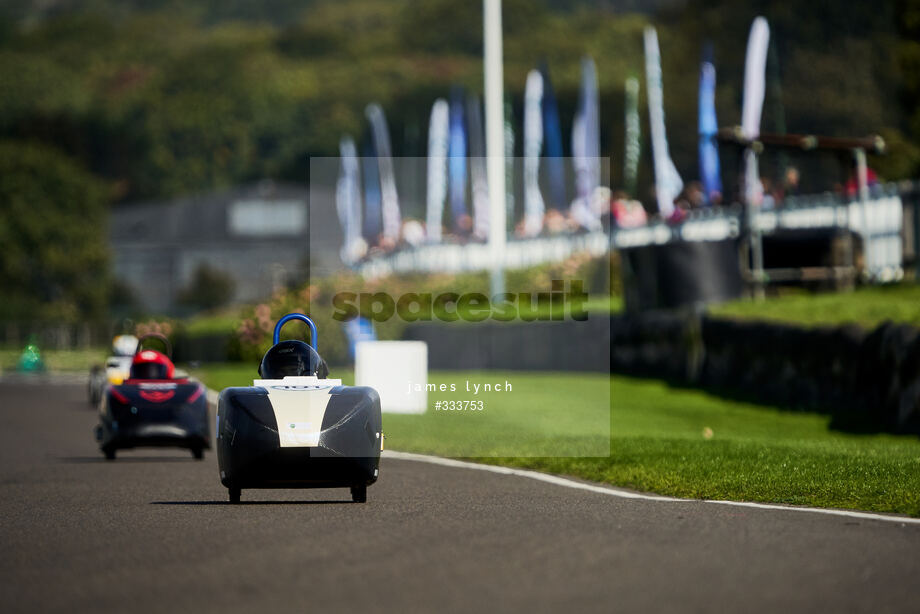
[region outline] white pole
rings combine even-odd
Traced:
[[[874,269],[875,259],[873,254],[869,220],[868,202],[869,198],[868,177],[868,170],[865,149],[861,148],[855,148],[853,152],[856,164],[856,174],[858,191],[857,194],[859,203],[859,207],[862,214],[862,229],[864,233],[864,247],[863,251],[864,257],[864,267],[865,273],[871,275],[875,273]]]
[[[490,212],[489,241],[492,265],[490,279],[491,296],[503,293],[505,288],[503,266],[506,237],[505,182],[504,121],[503,104],[503,72],[502,5],[501,0],[483,0],[484,44],[484,85],[487,174]]]

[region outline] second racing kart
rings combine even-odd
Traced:
[[[140,338],[129,369],[128,378],[119,384],[110,384],[105,388],[100,406],[100,423],[96,430],[96,437],[107,460],[115,460],[117,450],[139,447],[178,447],[190,450],[195,459],[202,459],[204,450],[210,448],[210,438],[207,398],[203,384],[183,376],[176,376],[175,368],[169,357],[170,347],[168,340],[161,335],[151,334]],[[165,347],[166,353],[144,347],[144,341],[156,337]]]

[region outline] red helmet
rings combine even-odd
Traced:
[[[146,349],[140,351],[135,355],[131,365],[130,374],[131,379],[144,379],[148,380],[167,379],[172,379],[174,375],[174,366],[171,360],[164,354],[158,351]]]

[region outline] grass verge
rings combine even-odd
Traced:
[[[852,323],[871,329],[887,320],[920,326],[920,284],[905,283],[896,285],[863,287],[848,293],[820,293],[796,292],[768,298],[763,301],[740,300],[710,307],[709,314],[720,316],[777,321],[813,326]]]
[[[86,349],[66,350],[41,349],[41,356],[47,370],[57,372],[88,372],[92,366],[104,364],[107,354],[105,348],[90,348]],[[15,371],[24,347],[6,347],[0,349],[0,371]]]
[[[920,516],[920,439],[883,434],[857,435],[828,430],[829,417],[731,401],[699,391],[672,388],[660,381],[586,374],[488,373],[432,372],[429,381],[434,384],[510,380],[515,390],[485,397],[486,409],[476,415],[431,411],[419,416],[385,414],[384,423],[388,447],[405,451],[468,457],[489,463],[532,469],[678,497],[740,500],[857,509]],[[209,366],[198,373],[212,388],[249,384],[256,370],[248,365]],[[604,402],[609,392],[609,454],[596,454],[599,436],[607,440],[606,428],[598,427],[596,414],[578,408]],[[482,451],[523,450],[526,455],[500,458]],[[560,446],[569,454],[587,453],[593,456],[548,456]],[[332,373],[351,383],[352,373],[334,369]],[[429,403],[448,395],[429,393]]]

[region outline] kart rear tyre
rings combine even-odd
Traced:
[[[104,386],[101,379],[104,378],[104,373],[101,367],[95,365],[91,370],[88,386],[88,397],[90,405],[94,407],[98,406],[98,405],[101,400],[102,389]]]
[[[116,450],[113,448],[103,448],[103,452],[107,461],[112,461],[116,459]]]
[[[195,460],[202,460],[204,456],[203,448],[199,447],[195,447],[190,450]]]
[[[101,400],[96,388],[94,382],[91,381],[88,387],[88,397],[90,406],[97,407],[100,401]]]
[[[351,491],[352,501],[355,503],[365,503],[367,500],[367,489],[366,485],[361,485],[359,486],[352,486]]]
[[[232,504],[239,504],[241,500],[241,489],[237,487],[231,487],[227,490],[229,490],[229,502]]]

